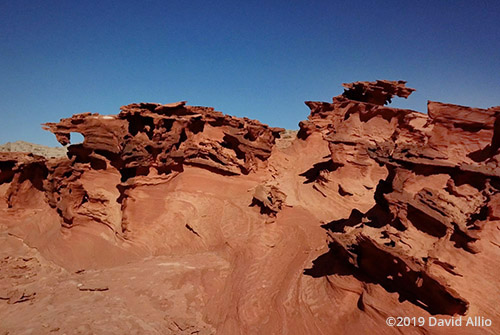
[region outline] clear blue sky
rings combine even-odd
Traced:
[[[53,135],[41,129],[40,124],[83,112],[115,114],[121,105],[141,101],[167,103],[186,99],[190,105],[212,106],[227,114],[254,118],[271,125],[294,129],[310,113],[303,100],[329,100],[342,92],[341,82],[378,79],[405,80],[417,90],[408,100],[396,99],[392,105],[426,112],[427,99],[481,107],[500,106],[500,1],[439,1],[215,1],[110,1],[0,0],[0,142],[24,140],[53,146],[57,144]]]

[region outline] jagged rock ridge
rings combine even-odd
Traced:
[[[80,132],[85,138],[83,145],[70,146],[69,157],[76,156],[82,161],[92,160],[96,165],[104,164],[106,158],[121,171],[125,178],[130,174],[145,173],[151,166],[161,171],[181,170],[183,164],[198,165],[224,173],[235,175],[242,173],[247,174],[258,166],[258,161],[265,161],[270,155],[274,140],[283,129],[269,127],[253,120],[231,117],[215,111],[211,108],[186,106],[186,101],[164,105],[148,103],[134,104],[121,107],[121,112],[116,116],[102,116],[88,113],[76,115],[59,123],[46,123],[44,128],[53,132],[61,144],[66,145],[70,143],[70,132]]]
[[[273,333],[303,334],[339,332],[343,334],[417,332],[443,334],[455,329],[424,326],[419,328],[390,328],[384,323],[387,316],[437,316],[441,318],[477,315],[493,320],[493,327],[481,327],[476,330],[493,334],[498,330],[499,314],[495,294],[499,289],[496,260],[500,253],[500,169],[500,107],[478,109],[429,101],[427,114],[384,106],[395,96],[407,98],[414,90],[405,86],[405,81],[379,81],[344,84],[345,92],[328,102],[305,102],[312,109],[308,120],[301,122],[297,137],[279,138],[283,131],[252,120],[227,116],[210,108],[187,106],[185,102],[164,105],[145,103],[124,106],[118,115],[79,114],[45,126],[64,145],[69,144],[71,131],[83,134],[84,143],[68,146],[68,158],[50,159],[29,154],[1,153],[0,158],[1,227],[6,278],[16,278],[21,262],[38,281],[11,279],[19,291],[2,294],[18,306],[18,310],[0,304],[0,314],[12,320],[24,320],[23,327],[50,321],[62,330],[72,329],[72,322],[58,316],[69,296],[74,306],[93,303],[94,309],[80,315],[79,323],[86,331],[119,333],[125,330],[146,333],[203,333],[240,334]],[[59,301],[54,312],[41,312],[48,298]],[[144,308],[124,308],[119,299]],[[16,331],[16,321],[9,322],[6,329]],[[21,319],[30,313],[37,313],[33,320]],[[22,302],[30,301],[34,309],[28,310]],[[106,327],[94,321],[107,318]]]

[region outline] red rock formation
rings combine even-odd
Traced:
[[[429,114],[383,106],[395,96],[408,97],[413,91],[402,82],[379,81],[344,84],[346,91],[331,102],[305,102],[312,109],[308,120],[301,122],[297,138],[279,139],[281,131],[251,120],[227,116],[210,108],[186,106],[185,102],[164,105],[144,103],[124,106],[118,115],[81,114],[45,126],[63,144],[69,144],[72,131],[84,135],[84,143],[69,146],[68,158],[50,159],[27,154],[0,153],[0,257],[1,265],[0,300],[1,330],[16,333],[27,332],[189,334],[309,334],[418,333],[441,334],[498,333],[500,320],[497,299],[499,287],[496,261],[500,255],[500,181],[499,177],[500,107],[481,109],[429,102]],[[493,323],[476,327],[436,327],[427,323],[430,317],[449,320],[479,316]],[[390,327],[385,322],[389,316],[423,317],[427,322],[418,326]],[[67,318],[66,310],[80,310],[76,319]]]
[[[392,98],[395,96],[407,98],[415,89],[405,87],[406,81],[396,81],[378,80],[375,82],[366,82],[344,83],[343,85],[346,89],[342,95],[347,99],[379,105],[384,105],[391,102]]]
[[[163,172],[182,169],[183,164],[200,166],[230,175],[247,174],[258,166],[259,162],[265,161],[270,155],[274,140],[283,129],[279,128],[271,128],[254,120],[227,116],[210,108],[186,106],[186,101],[165,105],[146,103],[123,106],[118,116],[101,116],[88,113],[76,115],[71,118],[62,120],[58,123],[46,123],[45,129],[52,131],[60,143],[65,145],[70,143],[70,132],[80,132],[85,139],[82,145],[70,147],[70,157],[77,156],[78,160],[92,162],[96,165],[103,165],[106,159],[121,171],[124,179],[137,174],[146,173],[151,167]]]

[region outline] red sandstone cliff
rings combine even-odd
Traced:
[[[383,106],[395,96],[407,98],[413,91],[402,82],[379,81],[344,84],[345,92],[330,102],[306,102],[312,111],[295,138],[281,138],[282,129],[269,127],[251,119],[230,117],[210,108],[189,106],[184,102],[164,105],[145,103],[124,106],[118,115],[81,114],[45,125],[63,145],[70,143],[70,132],[80,132],[85,142],[69,146],[67,158],[48,159],[28,153],[0,153],[0,300],[1,331],[15,333],[145,334],[407,334],[495,334],[500,331],[499,286],[500,225],[500,107],[478,109],[429,101],[427,114]],[[390,316],[453,318],[479,316],[493,321],[490,327],[388,327],[385,319]]]

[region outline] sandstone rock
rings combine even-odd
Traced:
[[[79,114],[45,126],[66,146],[73,131],[84,135],[84,143],[69,145],[66,157],[50,158],[24,153],[0,153],[0,298],[14,302],[30,301],[24,304],[0,304],[1,328],[12,333],[45,332],[39,325],[71,334],[78,324],[86,333],[329,334],[391,334],[420,332],[425,334],[470,333],[470,328],[431,327],[427,324],[417,328],[387,327],[387,316],[434,317],[442,319],[477,316],[492,320],[492,325],[474,328],[478,333],[493,334],[500,332],[498,303],[500,242],[500,107],[481,109],[434,102],[428,103],[428,114],[383,106],[396,96],[407,98],[413,90],[402,81],[379,81],[344,84],[346,91],[329,102],[306,102],[311,111],[307,121],[301,122],[298,133],[268,126],[252,120],[227,116],[210,108],[188,106],[185,101],[169,104],[142,103],[123,106],[118,115]],[[74,319],[68,318],[66,310],[83,307]]]
[[[406,81],[396,81],[378,80],[374,82],[364,82],[344,83],[345,90],[343,96],[348,99],[380,105],[384,105],[391,102],[392,98],[395,96],[407,98],[415,89],[405,87]]]
[[[70,143],[70,132],[79,132],[85,137],[82,145],[69,147],[69,157],[77,156],[80,161],[87,162],[94,160],[96,164],[104,164],[104,158],[120,171],[124,180],[153,168],[164,173],[181,169],[184,164],[199,166],[224,174],[235,175],[242,173],[247,174],[268,158],[275,141],[282,129],[269,127],[254,120],[227,116],[210,108],[187,106],[184,102],[163,105],[147,103],[133,104],[121,107],[121,112],[115,116],[103,116],[88,113],[76,115],[71,118],[62,120],[58,123],[48,123],[43,126],[54,133],[61,144],[66,145]]]
[[[254,189],[253,200],[253,204],[258,205],[261,209],[261,213],[269,215],[275,217],[276,215],[282,208],[286,199],[286,194],[282,192],[279,188],[273,185],[259,185]]]

